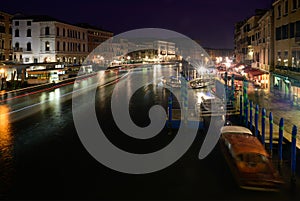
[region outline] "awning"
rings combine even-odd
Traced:
[[[248,69],[246,73],[247,73],[252,76],[256,76],[266,74],[268,74],[268,72],[260,70],[260,69],[251,68],[249,69]]]

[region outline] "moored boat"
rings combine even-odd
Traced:
[[[272,191],[278,191],[282,185],[283,181],[273,165],[269,155],[266,151],[264,147],[259,140],[255,136],[251,135],[251,132],[246,128],[235,126],[226,126],[221,129],[221,133],[220,144],[222,152],[230,168],[230,169],[240,188],[253,190]]]

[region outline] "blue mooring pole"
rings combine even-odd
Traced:
[[[265,144],[265,126],[266,112],[265,108],[262,108],[262,122],[261,125],[262,129],[261,133],[262,131],[261,136],[261,141],[264,146]]]
[[[253,124],[253,101],[250,101],[250,129],[252,132]]]
[[[248,110],[249,100],[246,100],[245,105],[245,119],[244,117],[245,127],[249,128],[248,127],[248,115],[249,111]]]
[[[241,94],[240,96],[240,118],[241,124],[243,121],[243,98]]]
[[[231,76],[231,99],[230,99],[232,102],[233,104],[235,97],[234,99],[235,85],[234,84],[235,76],[233,73]]]
[[[271,111],[269,114],[269,126],[271,127],[269,127],[270,143],[269,141],[270,145],[269,144],[270,153],[271,157],[272,157],[273,151],[273,116]]]
[[[279,145],[278,144],[279,148],[278,146],[279,155],[278,153],[279,158],[279,162],[281,163],[279,163],[281,166],[283,159],[282,149],[283,143],[283,137],[284,123],[284,119],[282,118],[280,119],[279,128],[279,143],[278,141]]]
[[[169,122],[168,121],[169,124],[170,129],[172,126],[172,115],[173,101],[173,96],[171,92],[170,93],[170,94],[168,98],[168,120]]]
[[[259,111],[259,107],[260,106],[256,105],[255,112],[255,136],[258,137],[258,125]]]
[[[297,126],[294,125],[293,128],[292,133],[292,137],[291,154],[291,181],[294,185],[296,181],[296,144],[297,130]]]

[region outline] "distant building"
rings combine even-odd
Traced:
[[[11,21],[12,15],[0,11],[0,61],[5,61],[12,60],[12,47],[11,42],[12,44],[12,32]]]
[[[226,58],[226,57],[230,59],[234,56],[234,50],[232,49],[222,49],[208,48],[204,48],[206,52],[207,52],[210,57],[210,59],[214,62],[216,61],[218,57]]]
[[[255,15],[243,21],[236,23],[235,28],[235,35],[234,37],[236,61],[238,63],[243,63],[247,65],[252,65],[253,62],[258,62],[260,57],[260,54],[258,46],[258,42],[261,38],[261,34],[260,29],[258,22],[262,16],[264,16],[267,11],[268,10],[264,10],[258,9],[255,11]]]
[[[13,38],[12,43],[14,52],[13,61],[21,63],[34,63],[57,62],[62,62],[72,64],[79,64],[83,62],[88,54],[88,33],[87,29],[69,24],[48,16],[16,16],[13,20],[12,31],[13,29]]]

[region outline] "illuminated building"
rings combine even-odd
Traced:
[[[11,35],[12,30],[11,25],[11,21],[12,15],[5,13],[0,11],[0,61],[3,61],[12,60],[12,47],[11,49],[12,33]]]
[[[274,90],[278,91],[285,98],[292,101],[296,105],[300,105],[300,84],[299,80],[300,76],[300,0],[278,0],[273,3],[274,17],[274,58],[275,68],[273,80]]]
[[[13,37],[12,42],[14,53],[13,61],[21,63],[35,63],[58,62],[73,64],[79,64],[83,62],[88,53],[88,44],[87,29],[72,25],[58,20],[48,16],[14,16],[12,27]]]

